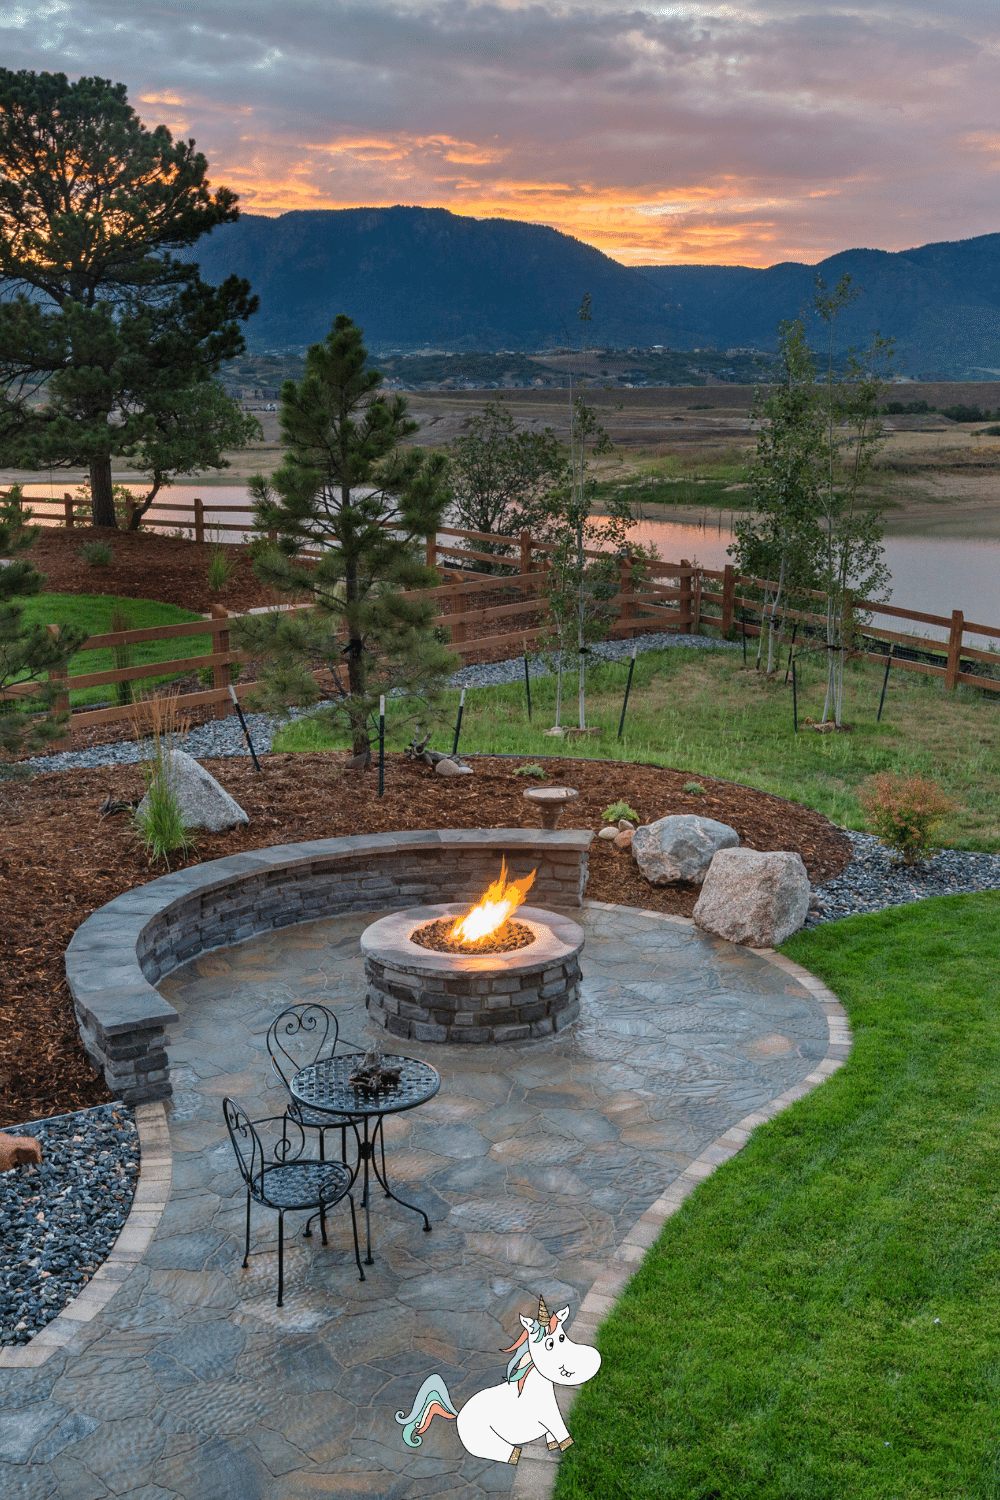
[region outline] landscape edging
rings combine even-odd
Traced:
[[[348,914],[478,898],[496,875],[503,857],[513,879],[536,870],[533,890],[543,903],[558,907],[580,907],[586,886],[592,830],[507,829],[420,830],[349,836],[266,847],[191,866],[127,891],[93,913],[75,932],[65,954],[66,972],[81,1038],[94,1067],[104,1075],[113,1096],[133,1106],[171,1097],[166,1031],[178,1016],[154,987],[169,972],[203,952],[233,944],[278,927]]]
[[[0,1349],[0,1369],[32,1369],[42,1366],[59,1350],[67,1348],[76,1335],[104,1309],[142,1259],[161,1221],[170,1190],[173,1158],[165,1107],[161,1102],[137,1106],[135,1115],[140,1144],[140,1173],[129,1213],[108,1255],[81,1290],[59,1313],[25,1344]]]
[[[818,1000],[827,1018],[829,1040],[826,1056],[805,1078],[736,1123],[696,1156],[633,1226],[584,1297],[572,1322],[572,1336],[583,1342],[593,1341],[600,1323],[607,1316],[649,1249],[656,1243],[664,1225],[698,1185],[745,1147],[752,1131],[813,1091],[844,1064],[852,1048],[852,1036],[846,1011],[831,989],[798,963],[771,949],[751,949],[756,955],[792,976]],[[512,1500],[551,1500],[562,1452],[531,1445],[522,1449],[511,1492]],[[642,910],[648,916],[697,931],[694,919]],[[578,1390],[563,1387],[567,1398],[559,1403],[564,1416],[570,1412]],[[612,904],[588,900],[587,907],[614,911],[622,909]]]

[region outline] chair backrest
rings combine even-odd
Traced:
[[[244,1107],[238,1101],[226,1096],[223,1100],[223,1113],[239,1168],[244,1181],[251,1190],[259,1193],[262,1188],[263,1172],[266,1158],[263,1145],[253,1122]]]
[[[264,1177],[268,1168],[301,1160],[305,1149],[305,1132],[297,1122],[286,1115],[253,1120],[240,1102],[227,1096],[223,1101],[223,1113],[243,1180],[255,1195],[262,1195],[264,1190]],[[269,1136],[274,1135],[274,1144],[269,1151],[259,1131],[259,1126],[271,1126]]]
[[[339,1023],[334,1012],[321,1004],[302,1002],[285,1008],[274,1020],[268,1030],[266,1042],[273,1069],[287,1089],[295,1073],[325,1056],[332,1055],[336,1048],[339,1035]]]

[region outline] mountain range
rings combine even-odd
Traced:
[[[858,248],[841,252],[813,266],[788,261],[765,269],[711,265],[627,267],[580,241],[545,226],[500,219],[477,220],[440,209],[396,208],[296,211],[273,218],[247,214],[198,243],[196,252],[204,280],[215,283],[234,272],[247,277],[260,297],[261,311],[247,324],[248,345],[253,352],[300,351],[325,336],[336,313],[347,311],[363,329],[370,351],[466,350],[531,350],[581,346],[583,328],[576,315],[585,292],[591,293],[593,313],[586,332],[591,346],[613,348],[774,348],[778,322],[802,312],[812,295],[816,273],[831,287],[845,271],[862,293],[837,324],[836,349],[865,343],[875,330],[893,337],[907,373],[980,380],[1000,377],[1000,233],[894,252]]]

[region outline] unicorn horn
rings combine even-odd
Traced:
[[[538,1322],[544,1326],[547,1326],[550,1320],[550,1315],[542,1295],[539,1298],[538,1317]]]

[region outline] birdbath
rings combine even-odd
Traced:
[[[579,793],[576,789],[561,787],[531,788],[524,790],[523,797],[536,806],[542,820],[542,827],[547,830],[556,830],[566,804],[578,798]]]

